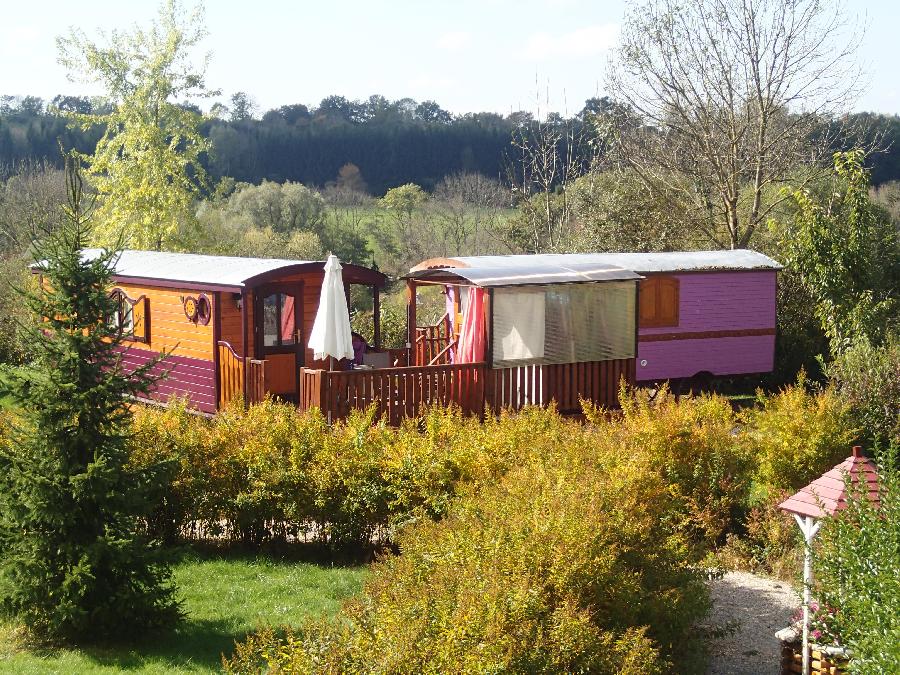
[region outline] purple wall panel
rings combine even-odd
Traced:
[[[776,271],[771,271],[700,273],[674,275],[679,279],[679,327],[641,328],[639,334],[646,334],[772,328],[776,326]]]
[[[769,329],[776,328],[776,304],[777,276],[775,271],[744,271],[713,273],[688,273],[675,275],[679,280],[679,323],[678,327],[641,328],[638,335],[668,334]],[[636,369],[638,381],[660,380],[689,377],[705,371],[720,375],[768,372],[773,368],[775,335],[729,336],[675,340],[639,341]]]
[[[690,377],[702,371],[708,371],[715,375],[723,375],[770,372],[773,367],[774,345],[775,335],[728,337],[647,342],[639,343],[636,376],[637,381],[661,380]]]
[[[199,359],[172,355],[153,367],[152,372],[157,375],[167,372],[166,376],[157,382],[150,394],[153,399],[164,402],[174,395],[188,397],[193,407],[204,412],[215,412],[217,407],[215,384],[215,367],[213,362]],[[122,360],[124,369],[129,372],[149,362],[158,354],[154,351],[129,347],[122,349]]]

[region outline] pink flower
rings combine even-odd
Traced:
[[[820,608],[818,603],[816,601],[812,601],[809,606],[811,611],[814,612],[818,612]]]
[[[821,631],[817,629],[812,631],[812,638],[818,640],[821,636]]]

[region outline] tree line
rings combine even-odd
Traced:
[[[352,101],[340,96],[327,96],[318,105],[290,104],[257,115],[249,95],[239,92],[232,97],[232,106],[214,105],[200,126],[200,133],[209,140],[212,149],[202,157],[202,167],[215,180],[225,177],[253,184],[288,181],[322,187],[337,180],[340,169],[349,163],[358,168],[364,190],[381,196],[391,188],[412,182],[431,192],[445,177],[458,172],[477,173],[494,178],[506,178],[509,159],[515,154],[511,144],[515,131],[539,125],[530,113],[521,111],[503,115],[487,112],[452,115],[432,101],[418,102],[411,99],[389,100],[376,94],[364,101]],[[99,127],[73,128],[68,114],[107,115],[112,105],[104,99],[61,95],[48,101],[32,96],[20,97],[0,96],[0,172],[10,175],[22,164],[44,162],[61,168],[60,146],[91,155],[103,133]],[[880,137],[882,150],[866,158],[875,187],[900,178],[900,116],[866,112],[853,114],[845,120],[848,125],[867,128],[867,135]],[[551,126],[579,126],[610,104],[609,98],[587,100],[583,109],[569,119],[553,114],[544,122]]]
[[[514,130],[535,121],[529,112],[516,112],[505,115],[484,112],[452,115],[432,101],[419,103],[411,99],[389,100],[375,94],[365,101],[350,101],[340,96],[327,96],[316,107],[302,104],[285,105],[255,117],[250,97],[240,92],[232,97],[232,106],[214,105],[200,125],[200,133],[211,142],[211,150],[201,159],[204,168],[214,180],[227,176],[237,181],[258,184],[264,180],[320,186],[336,181],[341,167],[351,163],[358,168],[366,191],[380,196],[394,186],[413,183],[432,191],[443,178],[457,172],[477,173],[497,178],[504,173],[504,161]],[[9,173],[24,162],[47,162],[56,166],[61,165],[60,145],[91,155],[102,133],[99,128],[72,129],[70,114],[103,115],[110,113],[110,103],[98,98],[59,96],[48,102],[36,97],[1,96],[0,101],[0,164]],[[199,112],[194,105],[181,106]]]

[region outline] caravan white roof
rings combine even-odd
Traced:
[[[142,278],[164,281],[175,281],[208,285],[243,286],[244,282],[258,275],[291,266],[313,262],[297,260],[253,258],[134,250],[124,250],[119,253],[115,266],[115,276]],[[102,249],[85,249],[82,254],[88,259],[100,255]]]
[[[239,290],[261,280],[262,276],[281,271],[288,273],[324,270],[324,261],[314,261],[208,255],[134,250],[124,250],[119,253],[115,263],[113,276],[120,280],[140,280],[152,285],[154,281],[162,285],[182,284]],[[380,272],[349,263],[343,263],[345,282],[384,285],[386,277]],[[81,254],[87,259],[95,258],[102,253],[102,249],[84,249]]]
[[[755,251],[744,249],[733,250],[676,252],[632,253],[543,254],[523,255],[476,256],[464,256],[451,258],[447,262],[458,262],[461,267],[477,268],[524,267],[531,265],[541,266],[545,265],[590,264],[606,265],[639,273],[691,271],[781,269],[781,265],[769,257]],[[413,269],[426,269],[428,260]]]

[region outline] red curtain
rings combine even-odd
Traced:
[[[281,341],[284,343],[292,343],[294,340],[295,324],[294,297],[289,295],[281,295],[282,300],[281,317]]]
[[[486,341],[485,332],[484,297],[485,291],[481,288],[473,287],[469,289],[467,305],[463,317],[456,359],[456,363],[474,363],[483,362],[485,357],[485,345]]]

